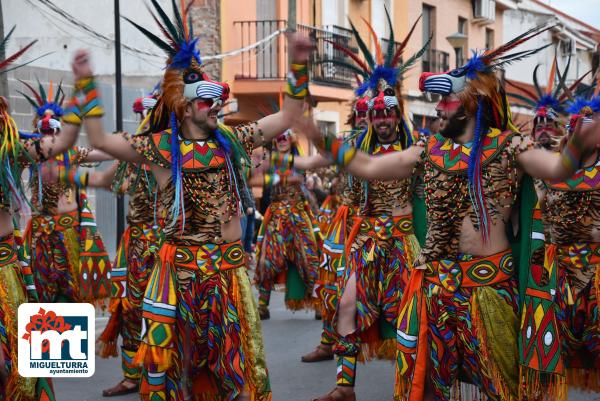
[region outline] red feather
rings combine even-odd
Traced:
[[[540,27],[533,28],[527,32],[508,42],[491,51],[484,53],[483,58],[485,58],[488,65],[492,60],[505,53],[513,49],[523,43],[545,32],[554,27],[555,26],[549,26],[543,29]]]
[[[168,31],[158,19],[150,9],[148,6],[147,8],[151,15],[163,34],[169,42],[174,49],[178,49],[179,45],[177,41],[172,37]]]
[[[520,85],[515,82],[511,81],[512,80],[505,79],[505,81],[508,85],[520,90],[527,94],[531,99],[531,100],[535,101],[539,98],[534,93]]]
[[[568,90],[563,93],[559,98],[560,102],[566,99],[567,97],[572,98],[573,98],[572,93],[581,83],[592,71],[593,70],[589,70],[588,72],[579,78],[570,86],[569,86]]]
[[[19,81],[23,84],[31,91],[35,98],[38,103],[39,106],[41,106],[45,103],[41,97],[35,89],[30,85],[26,82],[19,79]]]
[[[421,18],[422,16],[421,14],[416,21],[414,23],[411,29],[396,51],[392,59],[390,67],[395,67],[397,64],[407,44],[415,29],[417,24]]]
[[[334,48],[343,52],[355,61],[356,64],[365,72],[370,74],[370,68],[355,54],[349,49],[346,48],[339,44],[327,39],[323,40],[333,45]]]
[[[37,42],[37,40],[34,40],[23,48],[18,51],[4,60],[4,61],[0,62],[0,70],[2,70],[13,62],[30,48],[33,44]]]

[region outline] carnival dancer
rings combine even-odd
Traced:
[[[395,328],[401,294],[408,279],[409,268],[419,251],[419,245],[413,232],[412,217],[412,179],[395,180],[375,180],[363,183],[361,204],[358,214],[353,217],[352,231],[348,235],[345,246],[346,257],[344,269],[339,280],[337,309],[333,318],[333,326],[339,335],[334,348],[337,359],[337,386],[327,394],[316,399],[321,401],[356,400],[354,389],[357,359],[367,360],[373,357],[395,359]],[[385,55],[371,26],[367,23],[376,47],[376,55],[371,54],[353,25],[352,30],[366,62],[362,61],[348,49],[336,46],[355,61],[359,67],[352,67],[365,80],[356,92],[360,96],[369,91],[372,95],[369,103],[371,128],[362,133],[357,140],[357,147],[369,154],[377,155],[400,152],[412,144],[411,129],[408,125],[400,95],[400,84],[403,74],[427,48],[428,44],[403,64],[400,60],[404,49],[414,30],[414,26],[397,50],[390,44]],[[344,149],[356,149],[340,139],[335,140]],[[393,27],[386,9],[391,38],[393,39]]]
[[[153,3],[165,42],[133,22],[132,23],[169,55],[159,101],[150,114],[150,129],[140,135],[106,135],[98,118],[86,118],[86,130],[94,147],[125,161],[149,164],[160,191],[160,204],[165,210],[164,241],[152,271],[145,295],[142,318],[142,343],[133,362],[143,364],[141,387],[142,400],[181,400],[270,400],[271,396],[258,313],[244,265],[244,255],[240,239],[239,191],[243,183],[241,158],[248,160],[252,148],[261,146],[288,128],[301,113],[308,82],[306,62],[311,48],[308,41],[294,37],[290,39],[288,48],[293,61],[282,110],[258,121],[231,129],[218,123],[217,116],[229,94],[229,87],[224,83],[212,81],[204,72],[186,8],[180,10],[173,4],[173,22],[157,2]],[[75,77],[87,83],[82,94],[89,94],[95,85],[87,52],[78,52],[73,66]]]
[[[338,295],[338,281],[343,279],[345,260],[345,245],[346,239],[352,228],[353,219],[361,205],[361,196],[362,186],[360,180],[356,179],[343,171],[338,176],[340,190],[339,197],[339,205],[334,210],[334,214],[326,228],[322,228],[323,238],[323,255],[318,272],[316,287],[316,292],[321,303],[323,324],[320,344],[311,352],[301,357],[302,362],[316,362],[333,359],[333,348],[338,336],[332,324],[337,305]],[[356,146],[356,138],[369,127],[369,96],[363,96],[353,100],[352,111],[348,119],[348,124],[353,128],[344,140],[352,146]],[[315,156],[294,158],[294,168],[304,170],[315,168],[327,165],[333,162],[319,155]]]
[[[600,154],[597,147],[583,158],[574,175],[563,181],[545,181],[545,194],[542,218],[546,226],[546,245],[541,257],[534,252],[527,282],[521,321],[520,343],[524,398],[540,400],[566,400],[568,386],[584,391],[600,392],[600,331],[598,298],[600,291],[600,238],[597,233],[600,222],[600,186],[595,178],[600,172]],[[600,96],[591,100],[577,98],[568,107],[571,116],[567,140],[562,140],[559,148],[562,152],[573,141],[575,128],[579,121],[587,122],[595,113],[600,111]]]
[[[123,162],[115,162],[111,167],[103,171],[96,170],[91,172],[81,171],[75,166],[60,177],[61,181],[73,185],[85,186],[110,190],[118,195],[128,195],[129,201],[127,219],[128,226],[122,236],[115,260],[110,271],[111,287],[111,300],[109,306],[111,315],[106,327],[97,341],[97,352],[100,357],[106,358],[117,355],[117,341],[120,334],[122,338],[121,355],[123,378],[116,386],[103,391],[103,396],[108,397],[122,395],[138,391],[141,369],[132,362],[139,348],[142,323],[142,302],[152,267],[162,241],[162,234],[156,182],[148,166]],[[139,133],[148,128],[148,112],[156,103],[157,96],[154,94],[136,99],[133,108],[133,112],[140,113],[139,106],[143,108],[140,125],[137,131]]]
[[[318,226],[305,194],[306,188],[303,187],[303,175],[295,174],[292,168],[294,157],[300,155],[299,145],[293,133],[289,130],[276,137],[274,146],[278,151],[271,154],[271,167],[265,177],[268,186],[271,180],[271,202],[265,214],[258,236],[256,251],[257,265],[255,278],[259,291],[258,305],[261,319],[270,319],[270,313],[268,308],[271,292],[278,284],[285,287],[285,306],[291,310],[318,307],[313,296],[314,285],[320,260],[321,240]]]
[[[108,275],[110,268],[110,261],[101,238],[96,228],[95,220],[90,208],[85,189],[56,181],[44,180],[41,174],[34,172],[30,181],[31,199],[35,209],[25,231],[25,251],[34,276],[39,298],[41,302],[90,302],[108,297],[110,293],[110,282]],[[54,135],[61,130],[61,118],[65,112],[62,107],[64,95],[60,84],[54,94],[52,81],[47,92],[40,83],[36,89],[25,82],[21,81],[32,93],[33,98],[27,94],[21,93],[34,108],[35,112],[33,127],[39,135]],[[71,165],[108,160],[112,158],[98,151],[75,146],[63,153],[42,163],[46,169],[64,170],[69,169]]]
[[[54,394],[50,380],[45,378],[28,378],[20,376],[17,370],[17,312],[19,305],[28,302],[37,302],[37,295],[30,268],[19,260],[16,239],[12,232],[18,230],[18,218],[20,213],[25,213],[29,207],[21,177],[25,167],[32,166],[67,150],[75,143],[79,126],[75,124],[65,123],[64,129],[52,137],[48,136],[29,135],[21,137],[15,122],[10,115],[6,98],[0,96],[0,134],[1,138],[0,153],[0,235],[0,401],[31,401],[54,400]],[[36,41],[32,41],[17,52],[0,62],[0,73],[6,72],[6,68],[31,47]],[[14,26],[0,43],[0,48],[5,49],[7,42],[14,31]]]
[[[574,173],[586,154],[600,142],[600,123],[578,128],[561,154],[533,148],[532,142],[514,131],[506,96],[494,72],[498,68],[534,53],[542,49],[506,54],[512,49],[547,29],[538,26],[499,47],[473,56],[464,67],[445,73],[423,73],[420,79],[421,90],[443,95],[449,120],[440,134],[429,137],[426,142],[402,152],[376,157],[341,146],[335,138],[320,139],[319,145],[331,153],[333,158],[344,163],[352,174],[369,179],[409,178],[415,170],[423,170],[427,215],[427,235],[425,245],[416,261],[402,300],[398,322],[398,362],[395,398],[399,400],[423,400],[427,381],[434,394],[427,394],[428,399],[449,400],[460,372],[491,400],[514,400],[518,393],[518,363],[517,340],[518,318],[516,270],[508,239],[509,217],[517,196],[522,172],[544,179],[563,179]],[[312,138],[320,136],[314,124],[302,128]]]

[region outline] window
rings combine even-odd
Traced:
[[[468,30],[468,26],[467,24],[468,20],[467,19],[462,17],[458,17],[458,32],[462,33],[463,34],[468,35],[467,28]]]
[[[423,29],[422,34],[422,43],[426,44],[432,34],[435,24],[435,7],[430,6],[426,4],[423,4],[422,20],[422,24]],[[423,54],[422,59],[422,71],[425,72],[432,71],[432,67],[431,65],[433,57],[432,54],[435,48],[435,37],[430,44],[429,49]]]
[[[427,42],[433,31],[435,24],[435,7],[430,6],[426,4],[423,4],[423,17],[422,15],[423,31],[422,36],[423,44]],[[433,48],[433,44],[429,47]]]
[[[490,49],[494,48],[494,30],[492,29],[486,28],[485,37],[485,47],[486,49]]]

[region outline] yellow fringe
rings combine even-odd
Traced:
[[[242,347],[245,358],[245,377],[247,384],[245,391],[249,393],[251,401],[271,401],[272,395],[270,388],[265,358],[260,325],[260,320],[254,298],[251,291],[251,286],[245,269],[235,269],[231,275],[231,297],[238,312],[240,324],[240,335],[242,342]]]
[[[0,267],[0,306],[4,312],[4,322],[7,333],[7,341],[10,354],[6,356],[12,361],[12,367],[7,380],[5,392],[7,400],[21,401],[33,399],[35,396],[35,387],[36,379],[21,377],[18,372],[17,353],[18,349],[17,332],[17,311],[19,306],[27,301],[27,300],[20,274],[20,266],[14,262]]]
[[[174,361],[177,355],[175,350],[156,346],[151,346],[144,342],[141,342],[138,350],[133,360],[133,365],[142,365],[144,366],[155,365],[159,371],[166,371],[173,366]]]
[[[471,302],[471,309],[472,323],[475,328],[479,338],[480,347],[479,348],[483,355],[483,360],[488,360],[487,369],[493,384],[502,400],[516,400],[516,397],[511,392],[506,380],[496,365],[492,356],[489,351],[489,342],[486,333],[486,329],[483,322],[480,317],[479,309],[476,300],[475,294],[473,294]]]
[[[554,401],[566,401],[568,398],[567,378],[558,374],[552,374],[535,370],[520,365],[520,374],[521,382],[519,388],[519,400]]]
[[[376,359],[381,360],[389,360],[396,361],[396,339],[386,339],[373,342],[365,343],[361,343],[359,353],[357,357],[357,360],[362,363]]]
[[[294,300],[286,300],[285,303],[286,306],[289,310],[296,311],[307,309],[311,310],[319,308],[318,302],[315,302],[315,300],[311,298],[312,299]]]

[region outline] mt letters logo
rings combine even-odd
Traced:
[[[22,377],[89,377],[93,375],[95,368],[95,311],[93,305],[86,303],[27,303],[19,306],[18,315],[19,340],[18,345],[18,371]]]

